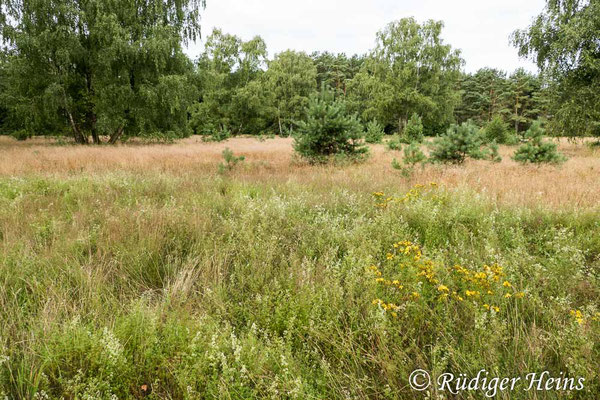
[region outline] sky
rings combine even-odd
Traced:
[[[442,34],[444,41],[461,50],[466,63],[464,69],[469,73],[483,67],[494,67],[510,72],[519,67],[535,72],[537,68],[531,61],[520,59],[515,48],[510,45],[509,36],[514,30],[527,27],[544,8],[545,0],[233,0],[207,0],[206,8],[202,14],[202,38],[207,37],[215,26],[246,41],[257,35],[265,39],[270,56],[287,49],[311,52],[320,51],[344,52],[348,55],[365,53],[374,47],[376,32],[384,28],[391,21],[411,16],[422,22],[428,19],[442,20],[446,24]],[[187,48],[187,52],[194,60],[203,50],[203,39]]]

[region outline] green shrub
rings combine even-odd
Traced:
[[[222,153],[223,158],[225,162],[219,164],[219,173],[224,173],[231,170],[239,163],[245,161],[245,156],[235,156],[232,150],[226,148]]]
[[[374,144],[377,143],[381,143],[385,133],[382,126],[375,120],[373,120],[368,122],[366,126],[365,138],[365,142]]]
[[[207,136],[204,137],[204,141],[217,142],[225,141],[226,140],[232,137],[232,134],[230,129],[226,127],[221,127],[221,128],[214,131],[211,135]]]
[[[297,131],[294,136],[294,148],[297,153],[312,162],[323,162],[329,160],[333,156],[340,156],[354,158],[359,158],[367,153],[369,149],[361,141],[363,134],[362,126],[357,117],[348,113],[344,101],[336,99],[332,91],[323,90],[319,95],[312,96],[307,107],[305,120],[297,122]]]
[[[549,142],[543,140],[544,131],[539,121],[534,122],[525,135],[527,142],[518,148],[513,157],[514,160],[523,163],[560,163],[565,161],[566,157],[557,151],[557,146],[555,143]]]
[[[497,115],[488,123],[484,129],[485,137],[488,142],[494,142],[500,144],[514,144],[516,141],[516,136],[510,133],[506,125],[501,116]]]
[[[427,156],[423,153],[418,143],[412,143],[409,145],[404,147],[404,153],[403,164],[400,164],[395,158],[392,162],[392,167],[396,169],[401,171],[403,176],[410,176],[414,171],[414,167],[419,163],[423,164],[427,160]]]
[[[483,136],[477,126],[470,122],[465,122],[459,126],[457,125],[452,125],[445,134],[435,139],[433,143],[430,158],[432,162],[457,163],[463,163],[467,158],[480,159],[484,159],[490,154],[485,147]]]
[[[32,137],[31,133],[30,133],[25,130],[19,130],[14,132],[10,135],[13,137],[17,140],[20,141],[24,141]]]
[[[403,141],[401,137],[400,136],[396,134],[397,135],[393,135],[391,139],[387,142],[387,148],[390,150],[399,151],[402,149]]]
[[[423,126],[421,117],[414,112],[411,117],[408,121],[404,129],[402,140],[406,143],[413,143],[415,142],[420,143],[424,140],[423,130]]]
[[[489,155],[489,159],[494,162],[501,162],[502,158],[499,153],[499,149],[498,145],[494,142],[492,142],[492,143],[488,145],[488,147],[490,151]]]

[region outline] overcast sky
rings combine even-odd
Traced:
[[[309,53],[316,50],[362,54],[374,47],[375,34],[391,21],[405,17],[413,16],[420,22],[429,19],[443,20],[445,24],[442,36],[446,42],[461,50],[466,63],[465,69],[470,72],[486,66],[512,71],[518,67],[524,67],[531,71],[537,70],[534,64],[526,60],[519,59],[517,52],[509,43],[509,36],[513,30],[528,26],[534,17],[541,12],[545,4],[543,0],[298,0],[208,0],[202,16],[203,39],[216,27],[220,27],[225,32],[237,35],[246,41],[259,34],[266,42],[270,57],[285,49],[303,50]],[[202,50],[203,45],[201,41],[190,46],[187,53],[195,59]]]

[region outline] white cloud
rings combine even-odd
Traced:
[[[466,61],[465,70],[472,71],[488,66],[511,71],[518,67],[524,67],[532,71],[536,69],[530,61],[519,59],[516,49],[509,44],[510,32],[528,26],[533,17],[542,12],[545,0],[457,0],[453,1],[435,0],[344,0],[207,0],[207,6],[202,15],[203,38],[217,27],[228,33],[236,34],[246,40],[258,35],[264,38],[271,55],[288,48],[310,52],[317,50],[322,51],[344,52],[348,54],[364,53],[373,47],[376,33],[391,21],[412,15],[419,21],[430,19],[442,20],[446,23],[443,35],[446,42],[461,50]],[[196,58],[202,50],[202,40],[188,48],[189,55]]]

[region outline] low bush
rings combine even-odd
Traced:
[[[422,120],[420,116],[415,113],[413,113],[406,125],[401,139],[405,143],[420,143],[424,140],[423,127]]]
[[[32,137],[32,134],[25,130],[17,130],[10,135],[19,141],[24,141]]]
[[[375,120],[367,122],[366,126],[365,137],[365,142],[373,144],[381,143],[383,139],[385,133],[383,127]]]
[[[460,125],[453,125],[441,136],[435,139],[431,147],[430,159],[432,162],[453,163],[463,163],[467,158],[478,159],[484,159],[490,156],[490,152],[485,143],[484,137],[478,127],[470,122],[466,122]]]
[[[235,156],[232,150],[226,148],[222,153],[223,158],[225,163],[219,163],[218,169],[219,173],[224,173],[233,169],[237,165],[245,160],[245,156]]]
[[[543,140],[544,131],[541,125],[542,123],[535,121],[525,134],[525,137],[527,142],[518,148],[513,157],[514,160],[523,163],[532,163],[536,164],[543,163],[552,163],[556,164],[566,161],[566,157],[557,151],[557,144]]]
[[[402,175],[407,177],[411,175],[414,171],[415,166],[420,163],[423,165],[427,159],[427,157],[422,151],[418,143],[412,143],[404,147],[404,155],[403,160],[401,165],[395,158],[392,163],[392,167],[396,169],[401,171]]]
[[[506,124],[500,116],[496,116],[485,126],[484,131],[485,137],[488,142],[494,142],[498,144],[517,144],[517,139],[516,135],[510,132]]]

